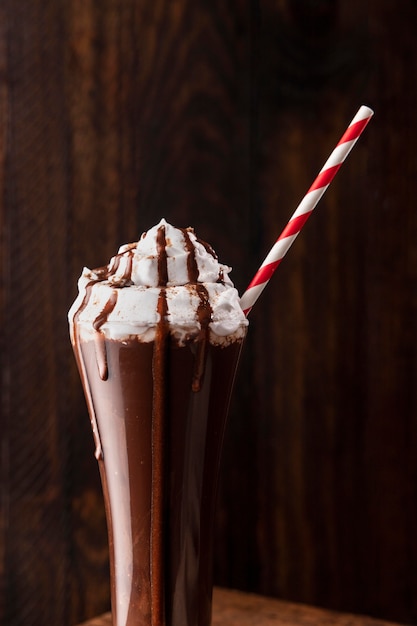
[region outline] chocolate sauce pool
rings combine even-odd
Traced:
[[[198,345],[178,347],[168,335],[163,341],[165,347],[158,356],[157,342],[141,343],[135,336],[126,341],[105,340],[108,374],[107,379],[103,380],[97,363],[96,342],[81,342],[79,348],[87,375],[89,391],[101,441],[102,455],[99,462],[106,507],[110,548],[113,622],[115,626],[209,626],[211,618],[213,522],[220,455],[230,395],[241,346],[241,341],[225,347],[208,345],[205,354],[204,376],[198,391],[193,390]]]

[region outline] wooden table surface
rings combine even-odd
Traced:
[[[299,604],[285,602],[280,600],[268,598],[236,591],[216,588],[214,592],[213,605],[213,617],[212,626],[361,626],[395,626],[393,623],[362,616],[335,612]],[[86,622],[82,626],[112,626],[110,613]]]

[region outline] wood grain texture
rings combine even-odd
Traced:
[[[66,313],[74,297],[81,267],[103,265],[121,243],[133,240],[163,216],[179,226],[193,225],[233,269],[236,286],[243,290],[361,103],[374,107],[376,115],[251,315],[251,330],[242,359],[225,445],[216,532],[215,572],[217,584],[412,624],[417,621],[417,386],[417,218],[416,109],[417,42],[414,31],[417,5],[413,0],[324,1],[279,0],[155,0],[151,2],[128,0],[4,0],[0,5],[0,309],[1,411],[0,624],[19,626],[33,623],[69,626],[109,610],[108,559],[103,505],[88,418],[67,334]]]
[[[5,521],[4,550],[3,624],[29,624],[35,615],[38,623],[65,623],[67,603],[66,587],[69,569],[68,529],[65,518],[67,477],[66,472],[67,448],[61,422],[65,420],[68,385],[63,374],[63,359],[66,336],[61,314],[66,298],[66,223],[68,206],[66,193],[67,167],[65,146],[65,129],[60,118],[64,105],[61,59],[62,23],[58,3],[46,2],[41,10],[39,3],[24,2],[17,5],[6,2],[2,5],[4,24],[2,49],[3,85],[7,92],[7,112],[3,131],[2,190],[2,387],[2,516]],[[50,46],[54,47],[54,56],[47,51]]]
[[[414,452],[416,433],[415,355],[416,337],[416,273],[415,256],[416,215],[412,204],[416,165],[412,145],[417,125],[410,119],[417,95],[405,85],[417,67],[411,32],[402,18],[413,22],[417,13],[415,3],[403,2],[401,17],[385,5],[366,10],[358,3],[341,3],[334,17],[334,3],[319,3],[328,13],[329,31],[320,34],[320,46],[303,34],[305,23],[299,11],[315,9],[316,3],[263,3],[263,34],[261,38],[268,79],[263,78],[259,112],[260,141],[259,188],[263,258],[270,246],[271,233],[279,233],[361,102],[375,107],[375,117],[251,315],[250,371],[246,377],[249,415],[237,406],[231,418],[222,490],[221,525],[224,541],[220,548],[221,572],[229,566],[229,577],[220,576],[221,584],[259,590],[266,594],[394,619],[415,620],[415,546],[410,545],[409,530],[416,522],[416,464]],[[248,541],[236,542],[243,528]],[[315,66],[305,63],[310,56]]]
[[[377,620],[363,616],[348,614],[343,614],[311,607],[300,604],[289,603],[277,600],[230,590],[215,588],[213,596],[213,609],[212,626],[266,626],[323,626],[395,626],[392,622]],[[110,612],[102,616],[89,621],[79,626],[111,626],[112,622]]]

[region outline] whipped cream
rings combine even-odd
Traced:
[[[207,331],[209,341],[214,344],[226,345],[244,337],[248,322],[240,305],[238,293],[229,277],[231,268],[220,263],[213,249],[206,243],[197,238],[193,230],[175,228],[164,220],[142,235],[138,242],[123,245],[107,266],[91,270],[85,267],[78,282],[79,294],[69,312],[70,327],[76,323],[84,337],[100,332],[109,338],[118,339],[135,335],[142,341],[149,342],[155,339],[158,326],[163,322],[181,346]],[[161,297],[165,303],[161,309]]]

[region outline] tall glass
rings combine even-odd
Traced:
[[[132,326],[131,333],[120,339],[111,338],[103,331],[92,336],[91,330],[75,319],[72,335],[74,348],[94,431],[105,503],[109,538],[113,626],[209,626],[211,621],[213,529],[216,493],[223,437],[231,393],[243,339],[226,340],[220,345],[213,345],[206,336],[180,346],[167,331],[150,342],[141,341]]]

